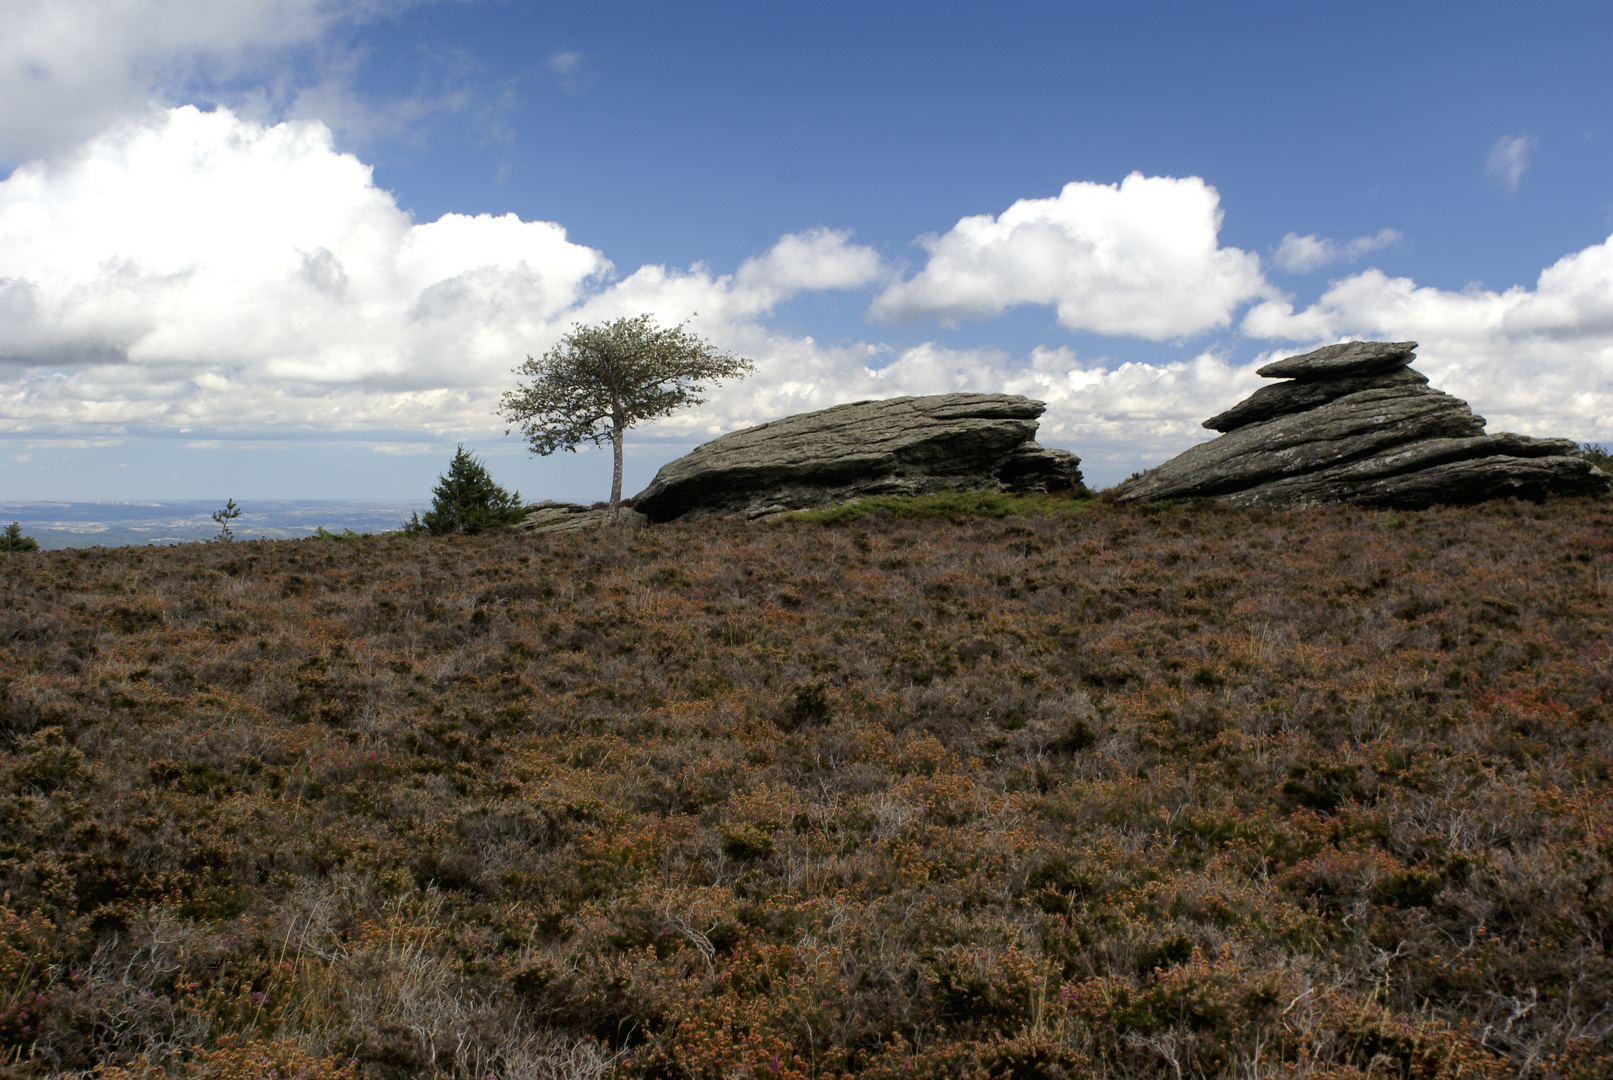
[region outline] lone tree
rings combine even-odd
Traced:
[[[244,512],[230,497],[225,507],[213,513],[211,517],[220,527],[220,532],[213,538],[219,542],[226,542],[233,541],[234,537],[233,531],[230,527],[230,523]]]
[[[417,512],[404,524],[403,531],[410,536],[425,533],[444,535],[458,532],[472,534],[500,525],[517,523],[524,515],[518,493],[510,493],[494,482],[485,466],[460,444],[445,476],[440,476],[438,485],[433,491],[433,508],[421,517]]]
[[[751,360],[722,353],[680,324],[667,330],[656,326],[649,313],[592,326],[574,324],[571,332],[537,361],[530,356],[515,372],[532,379],[502,396],[501,413],[527,436],[532,452],[547,456],[560,449],[574,451],[582,442],[613,445],[614,462],[610,504],[612,518],[618,514],[621,500],[624,431],[642,421],[664,417],[682,408],[702,404],[707,382],[744,376],[755,369]]]

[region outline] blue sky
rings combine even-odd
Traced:
[[[1254,366],[1273,355],[1355,336],[1421,340],[1420,368],[1506,430],[1613,441],[1613,9],[1605,5],[1359,4],[697,4],[128,0],[0,0],[0,92],[0,348],[0,488],[8,498],[423,498],[458,441],[476,447],[504,482],[531,497],[598,498],[609,481],[603,454],[532,458],[492,414],[511,368],[576,322],[648,309],[759,360],[757,377],[717,391],[706,408],[634,433],[626,487],[641,487],[661,463],[719,432],[845,399],[970,388],[1028,393],[1050,402],[1042,441],[1080,453],[1092,481],[1109,484],[1206,436],[1196,423],[1255,388]]]

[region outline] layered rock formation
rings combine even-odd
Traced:
[[[1013,395],[961,393],[860,402],[793,416],[723,436],[664,466],[634,502],[634,508],[655,522],[723,513],[757,517],[776,512],[825,506],[871,495],[915,495],[947,490],[1046,492],[1080,487],[1079,459],[1066,451],[1042,448],[1032,440],[1045,403]]]
[[[609,509],[550,500],[525,506],[526,515],[514,528],[539,533],[579,531],[600,528],[608,524],[610,519]],[[633,530],[642,527],[648,520],[642,515],[623,505],[619,509],[616,526]]]
[[[1425,376],[1409,368],[1417,343],[1349,342],[1282,360],[1259,369],[1259,375],[1285,381],[1264,387],[1234,407],[1204,422],[1205,427],[1225,433],[1121,484],[1116,493],[1126,503],[1212,497],[1236,505],[1271,508],[1343,503],[1413,508],[1514,496],[1539,499],[1549,492],[1589,494],[1613,491],[1613,478],[1584,461],[1573,441],[1506,434],[1484,435],[1485,421],[1461,400],[1429,387]]]

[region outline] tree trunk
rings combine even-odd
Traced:
[[[623,471],[623,425],[616,423],[612,430],[612,441],[614,458],[609,517],[612,523],[618,521]]]

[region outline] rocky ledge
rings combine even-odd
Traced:
[[[635,510],[658,522],[716,514],[742,514],[754,518],[781,511],[827,506],[865,496],[925,494],[949,490],[1047,492],[1080,487],[1079,459],[1066,451],[1043,448],[1032,440],[1045,403],[1014,395],[960,393],[859,402],[793,416],[723,436],[666,465],[634,500]]]
[[[546,500],[525,506],[526,516],[513,527],[537,533],[566,532],[600,528],[609,523],[609,508],[592,507],[579,504]],[[629,529],[641,528],[647,521],[644,516],[627,507],[619,507],[617,526]]]
[[[1613,478],[1582,459],[1575,442],[1503,433],[1484,435],[1485,420],[1461,400],[1429,387],[1427,378],[1410,368],[1417,343],[1349,342],[1288,358],[1258,369],[1261,376],[1286,380],[1263,388],[1234,407],[1204,422],[1205,427],[1225,433],[1121,484],[1116,495],[1126,503],[1211,497],[1235,505],[1276,509],[1336,502],[1412,508],[1515,496],[1537,499],[1551,492],[1582,494],[1613,492]]]

